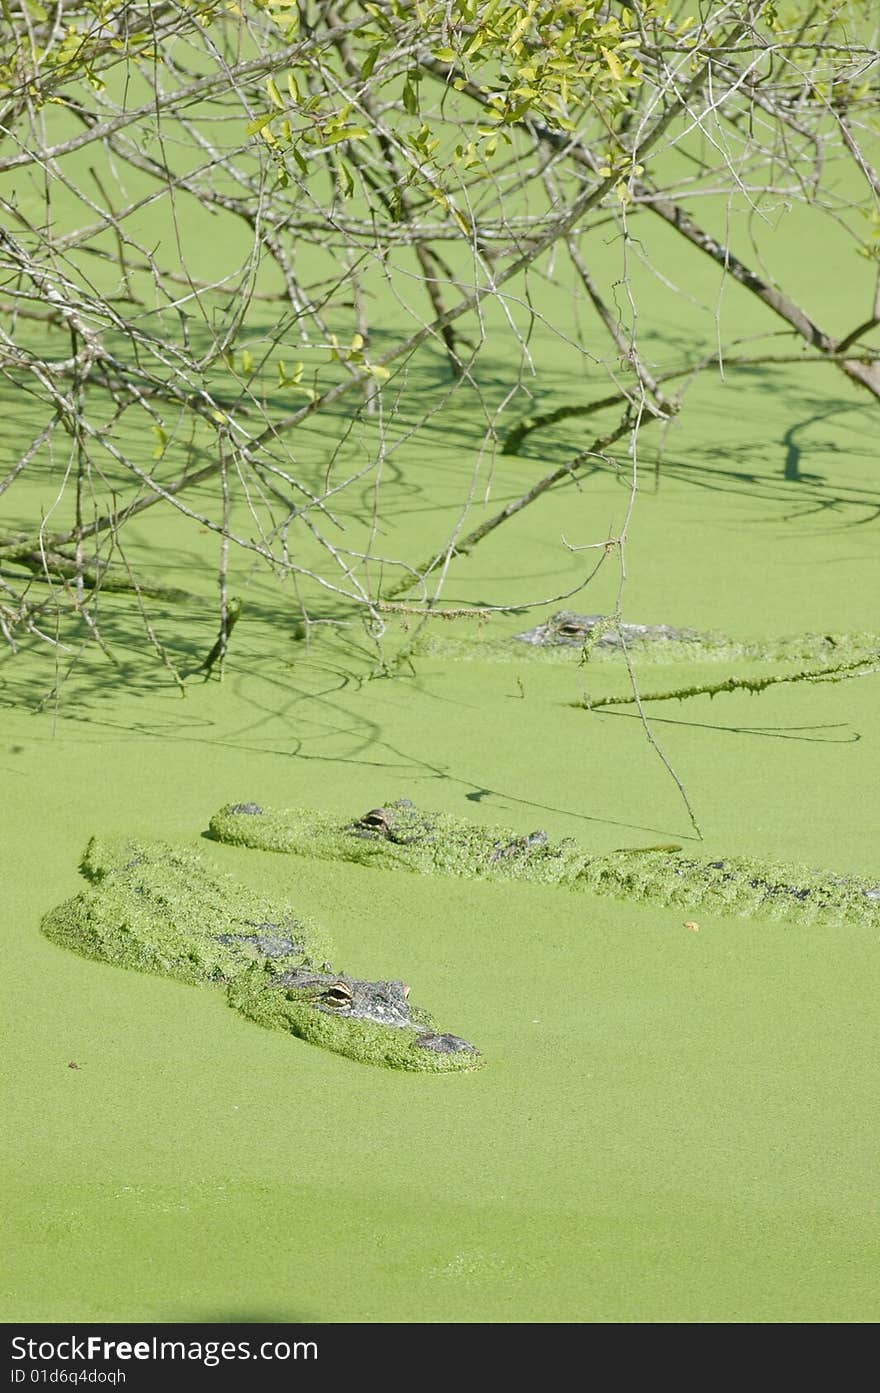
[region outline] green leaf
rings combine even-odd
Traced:
[[[152,454],[152,460],[160,460],[163,456],[168,443],[168,436],[162,427],[155,425],[151,428],[157,440],[157,445]]]
[[[369,50],[360,70],[360,75],[362,80],[366,80],[372,74],[379,56],[384,46],[383,44],[377,44]]]
[[[246,135],[252,135],[260,133],[275,119],[275,112],[270,112],[259,117],[247,124],[246,131]]]
[[[617,54],[602,45],[601,52],[612,75],[617,82],[623,81],[624,75],[623,67]]]
[[[403,104],[406,112],[411,115],[417,114],[418,110],[418,100],[416,92],[408,77],[403,87]]]
[[[345,127],[325,133],[324,140],[325,145],[334,145],[342,141],[367,138],[371,135],[367,128],[353,126],[351,127]]]
[[[349,198],[353,196],[355,188],[353,177],[350,170],[344,160],[338,158],[338,172],[340,189],[344,197]]]

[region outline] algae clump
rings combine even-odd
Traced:
[[[321,928],[287,903],[278,903],[222,874],[209,870],[197,853],[160,843],[92,838],[80,864],[90,886],[48,913],[43,920],[42,931],[55,943],[92,958],[141,971],[157,973],[192,983],[210,983],[225,989],[228,1003],[259,1024],[284,1031],[359,1061],[418,1072],[446,1072],[473,1068],[479,1061],[478,1051],[461,1037],[436,1032],[428,1016],[408,1003],[408,988],[399,981],[368,982],[333,970],[329,940]]]

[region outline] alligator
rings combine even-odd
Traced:
[[[437,1031],[429,1015],[410,1004],[408,986],[401,981],[366,981],[332,969],[330,944],[319,926],[284,902],[280,904],[206,867],[198,853],[168,845],[92,838],[80,866],[90,886],[45,915],[41,929],[52,941],[89,957],[146,972],[159,973],[191,983],[210,983],[225,990],[229,1004],[251,1019],[362,1062],[413,1071],[436,1072],[473,1069],[481,1059],[478,1050],[462,1037]]]
[[[226,805],[211,818],[208,835],[220,841],[266,850],[354,862],[368,866],[494,880],[522,880],[675,906],[692,911],[699,906],[720,914],[875,924],[880,928],[880,884],[842,875],[738,857],[697,858],[675,846],[632,848],[594,855],[569,838],[553,841],[542,828],[523,835],[508,828],[479,825],[448,814],[425,812],[408,799],[397,799],[348,820],[305,809],[273,811],[254,803]]]
[[[537,647],[566,647],[580,649],[591,639],[594,648],[619,650],[634,643],[662,646],[672,643],[690,644],[710,648],[729,645],[732,641],[720,635],[704,634],[690,629],[676,628],[664,624],[652,625],[617,622],[599,614],[583,615],[568,611],[560,611],[530,630],[513,635],[513,639]]]
[[[723,633],[669,625],[622,622],[597,614],[581,614],[563,609],[530,629],[505,637],[486,636],[462,637],[428,634],[417,640],[417,652],[449,658],[509,661],[516,658],[540,661],[615,661],[627,648],[640,663],[743,662],[761,664],[807,663],[830,669],[852,664],[876,662],[880,653],[880,635],[864,632],[840,633],[806,633],[759,641],[739,640]]]

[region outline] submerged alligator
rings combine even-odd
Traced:
[[[741,858],[699,859],[674,847],[643,848],[592,856],[570,838],[553,842],[542,829],[521,836],[506,828],[480,826],[447,814],[425,812],[401,798],[347,821],[309,810],[270,811],[253,802],[227,805],[211,818],[209,832],[216,840],[267,850],[356,862],[364,865],[484,879],[523,880],[695,909],[699,905],[720,914],[875,924],[880,928],[880,884],[835,874]]]
[[[581,649],[589,639],[595,648],[617,650],[635,643],[663,646],[679,643],[708,647],[729,646],[732,641],[719,635],[703,634],[693,630],[676,628],[666,625],[650,625],[616,622],[598,614],[583,615],[568,611],[560,611],[533,629],[514,635],[512,639],[538,647],[565,647]]]
[[[531,629],[504,638],[427,636],[419,641],[420,651],[452,657],[508,661],[531,650],[529,657],[570,661],[586,654],[592,659],[608,660],[620,655],[624,647],[640,660],[660,663],[742,661],[761,663],[807,662],[828,665],[876,660],[880,651],[880,635],[868,633],[809,633],[756,642],[738,640],[722,633],[701,631],[665,624],[619,623],[607,616],[561,610]]]
[[[223,875],[210,872],[196,853],[165,845],[91,839],[81,867],[91,886],[47,914],[42,931],[54,942],[92,958],[193,983],[209,982],[225,989],[229,1004],[264,1026],[276,1028],[362,1062],[414,1071],[437,1072],[475,1068],[480,1053],[462,1037],[436,1031],[428,1015],[409,1004],[409,988],[401,981],[365,981],[332,970],[327,939],[317,925],[285,904],[278,904]]]

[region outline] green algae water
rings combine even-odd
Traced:
[[[7,1002],[5,1185],[10,1214],[4,1314],[7,1319],[242,1319],[350,1321],[834,1321],[875,1320],[877,1076],[877,932],[863,924],[743,918],[513,881],[495,883],[250,850],[203,839],[212,811],[247,795],[267,807],[319,808],[343,823],[391,790],[458,819],[528,835],[538,826],[599,856],[626,846],[679,842],[685,855],[824,867],[868,882],[876,872],[877,677],[702,697],[649,709],[653,729],[688,786],[707,838],[699,845],[634,713],[572,708],[582,686],[577,663],[455,662],[427,654],[394,679],[377,679],[346,638],[303,644],[261,613],[272,597],[252,580],[223,681],[191,684],[185,699],[125,645],[126,683],[84,660],[55,697],[42,661],[26,652],[2,663],[3,907]],[[81,890],[77,861],[96,827],[199,850],[206,867],[332,931],[337,961],[368,979],[401,978],[441,1022],[480,1046],[485,1068],[433,1077],[365,1065],[250,1022],[216,989],[86,959],[40,934],[42,917]],[[639,499],[631,558],[632,615],[754,635],[803,631],[871,629],[873,558],[854,504],[835,529],[792,497],[754,503],[747,491],[700,496],[701,536],[689,526],[697,508],[685,479]],[[821,429],[814,439],[829,494],[873,487],[869,455],[824,453]],[[777,464],[771,443],[778,400],[759,427],[728,427],[768,490]],[[491,565],[515,592],[521,551],[542,545],[546,514],[494,548]],[[678,663],[651,665],[665,686],[684,685]],[[663,570],[653,558],[671,545],[689,564]],[[179,564],[175,528],[169,529],[169,581]],[[760,510],[762,538],[741,524]],[[182,651],[193,641],[168,613]],[[611,482],[598,491],[599,504],[615,505]],[[202,655],[217,631],[203,621]],[[739,552],[724,549],[735,526]]]
[[[88,649],[52,657],[38,639],[0,657],[1,886],[6,998],[4,1185],[9,1216],[2,1307],[6,1321],[211,1320],[653,1322],[874,1321],[878,1318],[876,1140],[880,1119],[877,928],[864,916],[778,917],[768,904],[745,918],[641,896],[567,894],[538,880],[407,874],[401,866],[252,850],[206,838],[211,813],[245,796],[268,808],[318,809],[342,825],[389,790],[459,822],[527,838],[537,826],[601,859],[628,847],[678,843],[687,859],[826,868],[871,887],[878,873],[878,677],[733,690],[647,705],[652,732],[684,781],[704,834],[697,842],[674,787],[631,707],[584,705],[584,698],[632,695],[621,661],[486,652],[559,608],[559,603],[443,632],[387,677],[360,626],[318,594],[307,640],[290,593],[237,557],[231,583],[243,603],[222,682],[188,679],[185,698],[145,650],[143,636],[119,596],[102,595],[102,624],[115,664]],[[820,365],[769,378],[759,367],[697,382],[660,461],[647,452],[630,532],[624,618],[727,635],[736,652],[633,657],[644,691],[673,692],[768,670],[750,645],[770,645],[794,673],[814,656],[789,653],[786,635],[871,635],[877,628],[875,409],[831,369]],[[41,934],[44,916],[85,892],[77,863],[96,828],[142,845],[160,840],[194,856],[214,884],[234,883],[272,914],[282,905],[315,935],[332,930],[332,959],[369,981],[405,980],[441,1024],[478,1043],[486,1067],[424,1078],[260,1028],[200,974],[127,970]],[[628,491],[608,469],[546,496],[450,569],[448,601],[510,604],[567,593],[582,580],[581,561],[557,540],[592,538],[624,509]],[[454,525],[486,422],[457,399],[396,455],[383,548],[416,560]],[[214,565],[216,545],[175,514],[131,523],[133,565],[196,598],[151,609],[169,656],[194,672],[217,639],[213,576],[193,579],[193,559]],[[848,248],[830,247],[823,279],[784,228],[770,259],[841,332],[865,313]],[[649,280],[636,286],[650,324],[646,351],[667,364],[698,320],[691,303]],[[496,463],[490,509],[519,496],[576,443],[557,432]],[[538,404],[551,406],[596,384],[539,326]],[[323,479],[348,421],[298,431],[299,466],[308,484]],[[0,443],[12,463],[33,407],[27,395],[5,402]],[[34,517],[55,499],[61,465],[50,461],[28,489]],[[503,392],[517,365],[505,350],[485,360],[485,392]],[[605,568],[588,592],[590,610],[613,613],[619,581]],[[726,321],[745,334],[766,328],[730,287]],[[699,269],[688,289],[716,305],[716,271]],[[545,310],[567,324],[563,298],[547,287]],[[205,233],[203,275],[216,274],[218,251]],[[389,652],[414,638],[389,619]],[[341,516],[350,541],[367,506]],[[796,439],[801,468],[786,468]]]

